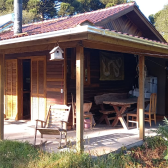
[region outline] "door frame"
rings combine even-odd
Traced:
[[[45,74],[46,72],[46,56],[44,55],[42,56],[32,56],[20,57],[16,58],[18,61],[18,120],[24,119],[23,118],[23,113],[22,115],[23,111],[22,113],[23,105],[23,72],[22,61],[28,59],[30,60],[30,79],[32,83],[32,80],[32,70],[31,63],[32,59],[41,59],[41,58],[45,59]],[[29,119],[32,120],[32,114],[31,116],[32,111],[31,109],[32,103],[32,97],[31,90],[32,90],[31,86],[32,84],[31,82],[30,85],[30,114],[31,118]],[[46,75],[45,77],[45,98],[46,96]],[[46,109],[45,111],[45,116],[46,114]],[[46,103],[45,106],[46,108]]]
[[[18,120],[24,119],[23,118],[23,60],[30,60],[30,64],[31,62],[31,59],[29,58],[24,57],[20,59],[19,57],[18,62]],[[31,88],[30,89],[30,116],[31,114]],[[31,64],[30,65],[30,79],[31,77]],[[30,85],[31,86],[31,82]]]

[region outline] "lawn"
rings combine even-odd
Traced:
[[[31,167],[38,168],[118,168],[131,167],[129,168],[138,167],[159,167],[161,168],[168,167],[167,161],[164,158],[164,152],[167,148],[165,144],[165,140],[159,136],[154,137],[147,137],[144,143],[141,147],[137,147],[133,148],[128,151],[123,147],[122,151],[119,153],[111,153],[106,157],[102,157],[92,158],[89,154],[85,153],[79,154],[75,152],[46,153],[34,147],[26,142],[11,141],[9,140],[0,141],[0,168],[33,168]]]
[[[149,168],[164,168],[168,167],[168,162],[166,158],[168,151],[167,149],[168,143],[166,140],[168,137],[168,122],[166,118],[164,124],[165,125],[159,127],[157,131],[157,136],[153,137],[146,137],[146,138],[142,146],[133,148],[128,150],[124,147],[122,149],[120,153],[112,153],[108,155],[104,156],[98,156],[92,159],[91,154],[85,153],[78,153],[73,150],[69,152],[49,153],[42,151],[38,148],[36,148],[27,142],[23,142],[13,141],[8,140],[0,141],[0,168],[133,168],[135,167],[140,168],[144,167]]]

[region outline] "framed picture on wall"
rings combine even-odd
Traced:
[[[100,54],[100,79],[101,81],[110,80],[124,80],[124,55],[121,53],[117,53],[105,52],[101,51]]]

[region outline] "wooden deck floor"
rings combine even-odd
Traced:
[[[96,125],[93,129],[93,130],[88,129],[84,130],[84,137],[85,151],[90,153],[93,155],[101,155],[110,153],[110,152],[119,150],[123,146],[129,147],[141,145],[142,141],[139,139],[138,130],[136,129],[125,130],[120,126],[114,127],[116,128],[109,127],[106,125]],[[34,123],[30,121],[13,121],[5,121],[4,131],[5,133],[5,139],[17,140],[22,141],[28,141],[33,144],[34,134]],[[58,142],[56,141],[51,140],[46,143],[42,148],[47,151],[52,152],[56,152],[66,150],[75,150],[76,132],[75,130],[71,130],[73,131],[68,131],[68,136],[69,146],[62,149],[57,149],[58,145]],[[151,136],[156,135],[150,130],[156,129],[161,122],[157,122],[157,123],[156,127],[153,122],[151,128],[149,127],[149,123],[146,123],[145,128],[145,135],[147,136]],[[40,138],[40,134],[38,134],[37,139],[37,144],[40,144],[41,140]],[[48,137],[46,136],[48,135],[44,136],[44,140]]]

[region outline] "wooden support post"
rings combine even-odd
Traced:
[[[83,126],[84,122],[83,113],[83,84],[84,66],[84,51],[83,47],[78,45],[76,48],[76,145],[77,151],[82,152],[84,148],[83,141]]]
[[[3,140],[4,138],[4,55],[2,54],[0,54],[0,140]]]
[[[144,81],[145,79],[144,72],[145,56],[139,56],[139,137],[140,139],[144,139]]]
[[[64,52],[64,104],[67,105],[67,49],[65,49]]]

